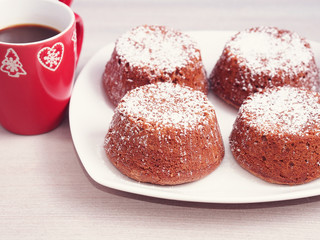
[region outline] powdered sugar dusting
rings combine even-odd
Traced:
[[[126,61],[135,66],[140,67],[148,67],[152,69],[164,70],[169,73],[175,71],[177,67],[183,67],[192,59],[200,59],[200,53],[197,49],[196,44],[188,35],[171,29],[166,28],[163,26],[149,26],[145,25],[134,28],[120,37],[116,43],[116,49],[121,58],[119,59]]]
[[[286,86],[284,87],[268,89],[263,93],[256,93],[247,99],[240,108],[239,112],[239,116],[246,119],[250,119],[250,125],[264,132],[270,133],[277,131],[278,134],[295,134],[302,135],[311,134],[320,135],[320,95],[317,93],[304,90],[292,87]]]
[[[212,105],[209,102],[207,98],[202,92],[193,90],[188,87],[181,87],[180,85],[167,82],[162,82],[155,84],[150,84],[133,90],[122,99],[116,110],[121,112],[125,115],[139,119],[144,119],[146,123],[151,125],[156,128],[162,128],[168,126],[183,127],[183,129],[197,127],[199,123],[206,124],[208,114],[215,115]]]
[[[297,34],[289,31],[280,31],[276,28],[268,27],[257,27],[259,28],[248,29],[239,33],[230,41],[226,45],[232,53],[238,56],[239,65],[245,65],[249,68],[256,74],[260,74],[263,72],[272,76],[285,73],[290,75],[305,71],[310,62],[313,58],[313,54],[308,43]]]

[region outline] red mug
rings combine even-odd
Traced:
[[[47,132],[57,127],[62,120],[65,114],[71,94],[76,66],[82,46],[83,36],[83,23],[81,18],[71,10],[69,6],[56,0],[0,0],[0,30],[11,26],[26,25],[30,24],[35,25],[43,25],[58,30],[58,33],[52,37],[37,41],[24,43],[12,43],[0,40],[0,124],[6,129],[16,134],[29,135],[39,134]],[[64,1],[70,4],[72,1]]]

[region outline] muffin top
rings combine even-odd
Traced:
[[[161,128],[170,127],[187,129],[189,128],[200,127],[205,124],[208,124],[208,116],[215,116],[215,112],[206,95],[199,91],[194,90],[188,87],[183,87],[178,84],[174,84],[169,82],[161,82],[154,84],[149,84],[135,89],[128,92],[120,102],[115,111],[119,111],[120,113],[130,117],[134,121],[141,121],[145,124],[150,124],[154,128]]]
[[[282,86],[284,87],[268,88],[262,92],[253,94],[246,99],[239,110],[239,116],[249,122],[250,126],[261,131],[261,132],[278,134],[283,135],[285,134],[302,136],[307,135],[320,135],[320,94],[313,92],[289,86]]]
[[[294,77],[300,72],[306,71],[310,62],[314,60],[314,56],[311,50],[310,45],[304,38],[300,37],[297,33],[286,30],[280,30],[275,27],[256,27],[254,28],[250,28],[240,32],[233,36],[229,42],[227,42],[226,47],[231,53],[237,56],[239,65],[242,66],[247,66],[251,70],[253,74],[261,74],[262,72],[271,76],[280,75]]]
[[[143,25],[134,28],[121,36],[116,43],[116,50],[119,55],[121,61],[127,62],[136,67],[148,67],[151,69],[157,70],[157,69],[168,72],[174,72],[176,68],[185,66],[194,59],[201,59],[200,54],[195,42],[191,38],[190,36],[181,32],[161,26],[153,25]]]

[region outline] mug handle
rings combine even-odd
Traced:
[[[76,22],[76,26],[77,44],[77,53],[76,63],[78,63],[79,57],[81,52],[83,40],[83,36],[84,30],[83,21],[81,17],[76,13],[74,13]],[[72,3],[73,0],[58,0],[61,2],[65,4],[70,7]]]

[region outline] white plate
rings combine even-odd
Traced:
[[[105,154],[103,147],[104,138],[113,114],[113,109],[109,104],[102,89],[101,77],[106,63],[110,58],[114,45],[110,44],[96,53],[83,69],[76,82],[70,102],[70,127],[75,147],[82,163],[89,175],[98,183],[111,188],[132,193],[167,199],[198,202],[223,203],[246,203],[285,200],[320,195],[320,179],[307,184],[296,186],[284,186],[267,183],[255,177],[239,167],[233,158],[229,148],[228,139],[237,112],[210,93],[209,98],[216,110],[217,115],[224,141],[226,153],[221,165],[210,175],[196,182],[175,186],[160,186],[136,182],[123,175],[110,163]],[[225,43],[234,32],[218,31],[203,31],[199,32],[188,32],[198,41],[202,54],[204,64],[209,74],[220,55]],[[313,49],[317,54],[316,59],[319,64],[320,44],[315,42],[311,42]]]

